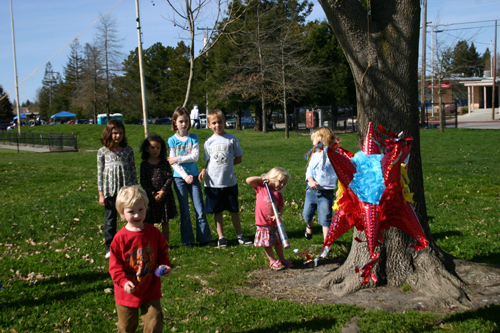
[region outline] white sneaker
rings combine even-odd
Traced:
[[[106,251],[105,258],[108,259],[110,258],[110,251],[108,251],[110,250]]]

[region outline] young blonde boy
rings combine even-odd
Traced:
[[[155,274],[155,270],[160,267],[163,271],[162,276],[169,276],[171,264],[169,257],[169,247],[165,236],[153,225],[144,224],[148,202],[147,194],[139,186],[135,186],[125,187],[120,190],[116,200],[116,210],[127,223],[116,235],[112,241],[110,251],[109,272],[114,283],[115,300],[118,317],[118,332],[135,332],[138,325],[138,319],[139,307],[141,311],[141,318],[144,324],[143,332],[163,332],[163,316],[160,301],[161,295],[161,279]]]
[[[253,243],[251,239],[243,235],[241,227],[241,222],[239,214],[238,189],[236,177],[234,173],[234,165],[241,164],[243,153],[237,137],[233,135],[225,132],[225,117],[221,110],[215,109],[208,113],[207,118],[208,127],[215,133],[207,139],[204,145],[204,160],[208,162],[205,167],[201,172],[199,176],[201,182],[206,175],[205,184],[205,214],[214,214],[218,238],[218,246],[221,248],[226,248],[228,242],[224,235],[223,222],[223,211],[227,210],[230,212],[233,225],[236,231],[238,243],[244,245],[248,245]]]

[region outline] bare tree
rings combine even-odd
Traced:
[[[195,61],[208,52],[214,46],[224,33],[224,32],[229,25],[240,18],[244,11],[242,6],[234,3],[228,6],[228,0],[166,0],[175,13],[174,17],[168,19],[174,23],[174,26],[179,27],[183,33],[187,33],[189,42],[190,49],[189,53],[190,65],[189,75],[185,99],[183,105],[185,108],[189,102],[192,88],[195,71]],[[205,31],[203,42],[203,46],[199,53],[195,57],[195,48],[196,28],[200,21],[208,24],[211,26],[199,29]],[[227,16],[223,18],[224,11],[227,7]],[[213,15],[208,19],[209,12]]]
[[[276,46],[271,49],[273,53],[271,57],[278,59],[278,66],[272,66],[270,74],[271,88],[271,101],[275,101],[281,104],[283,109],[285,124],[285,137],[289,138],[288,127],[287,102],[292,101],[298,101],[300,97],[317,87],[319,75],[322,69],[314,65],[308,64],[308,52],[302,47],[304,36],[293,21],[286,20],[280,30],[279,38],[276,42]]]
[[[105,108],[108,120],[109,118],[111,94],[111,83],[113,79],[121,69],[121,62],[123,59],[123,55],[120,50],[122,41],[118,36],[117,26],[114,18],[108,14],[101,19],[98,24],[97,27],[96,39],[98,42],[103,61],[105,85]]]
[[[99,105],[102,104],[102,100],[105,95],[102,90],[105,86],[105,79],[103,71],[103,59],[101,50],[98,46],[87,43],[84,47],[84,51],[83,72],[82,81],[77,92],[77,97],[75,101],[75,105],[87,110],[88,114],[92,114],[95,123],[97,119],[97,110]]]

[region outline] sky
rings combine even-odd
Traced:
[[[77,36],[81,45],[92,42],[95,37],[97,24],[91,25],[103,14],[109,12],[117,23],[118,35],[122,40],[122,51],[124,58],[138,46],[135,0],[52,0],[48,1],[32,0],[0,0],[0,84],[5,92],[9,92],[9,98],[12,102],[16,99],[15,90],[15,80],[10,1],[12,1],[19,96],[21,102],[36,100],[37,90],[41,88],[44,75],[46,62],[50,60],[53,70],[63,75],[63,67],[67,64],[70,51],[69,43]],[[427,0],[427,21],[431,25],[441,25],[435,29],[443,31],[438,34],[439,41],[447,41],[455,44],[460,40],[466,40],[475,44],[477,51],[481,54],[488,48],[493,49],[494,29],[494,22],[483,22],[490,20],[500,20],[500,0]],[[145,49],[158,42],[166,46],[175,47],[182,39],[181,30],[168,19],[172,17],[172,12],[166,0],[141,0],[140,5],[140,12],[143,48]],[[309,20],[323,20],[327,18],[317,0],[313,0],[314,8]],[[430,59],[431,41],[430,31],[427,36],[427,58]],[[201,32],[197,38],[201,43],[203,36]],[[474,24],[461,24],[470,22],[479,22]],[[497,44],[497,53],[500,49],[500,45]]]

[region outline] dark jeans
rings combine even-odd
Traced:
[[[106,248],[108,250],[110,249],[111,243],[116,233],[117,222],[117,218],[118,214],[115,206],[116,196],[106,197],[106,204],[104,208],[105,212],[104,231],[104,236]]]

